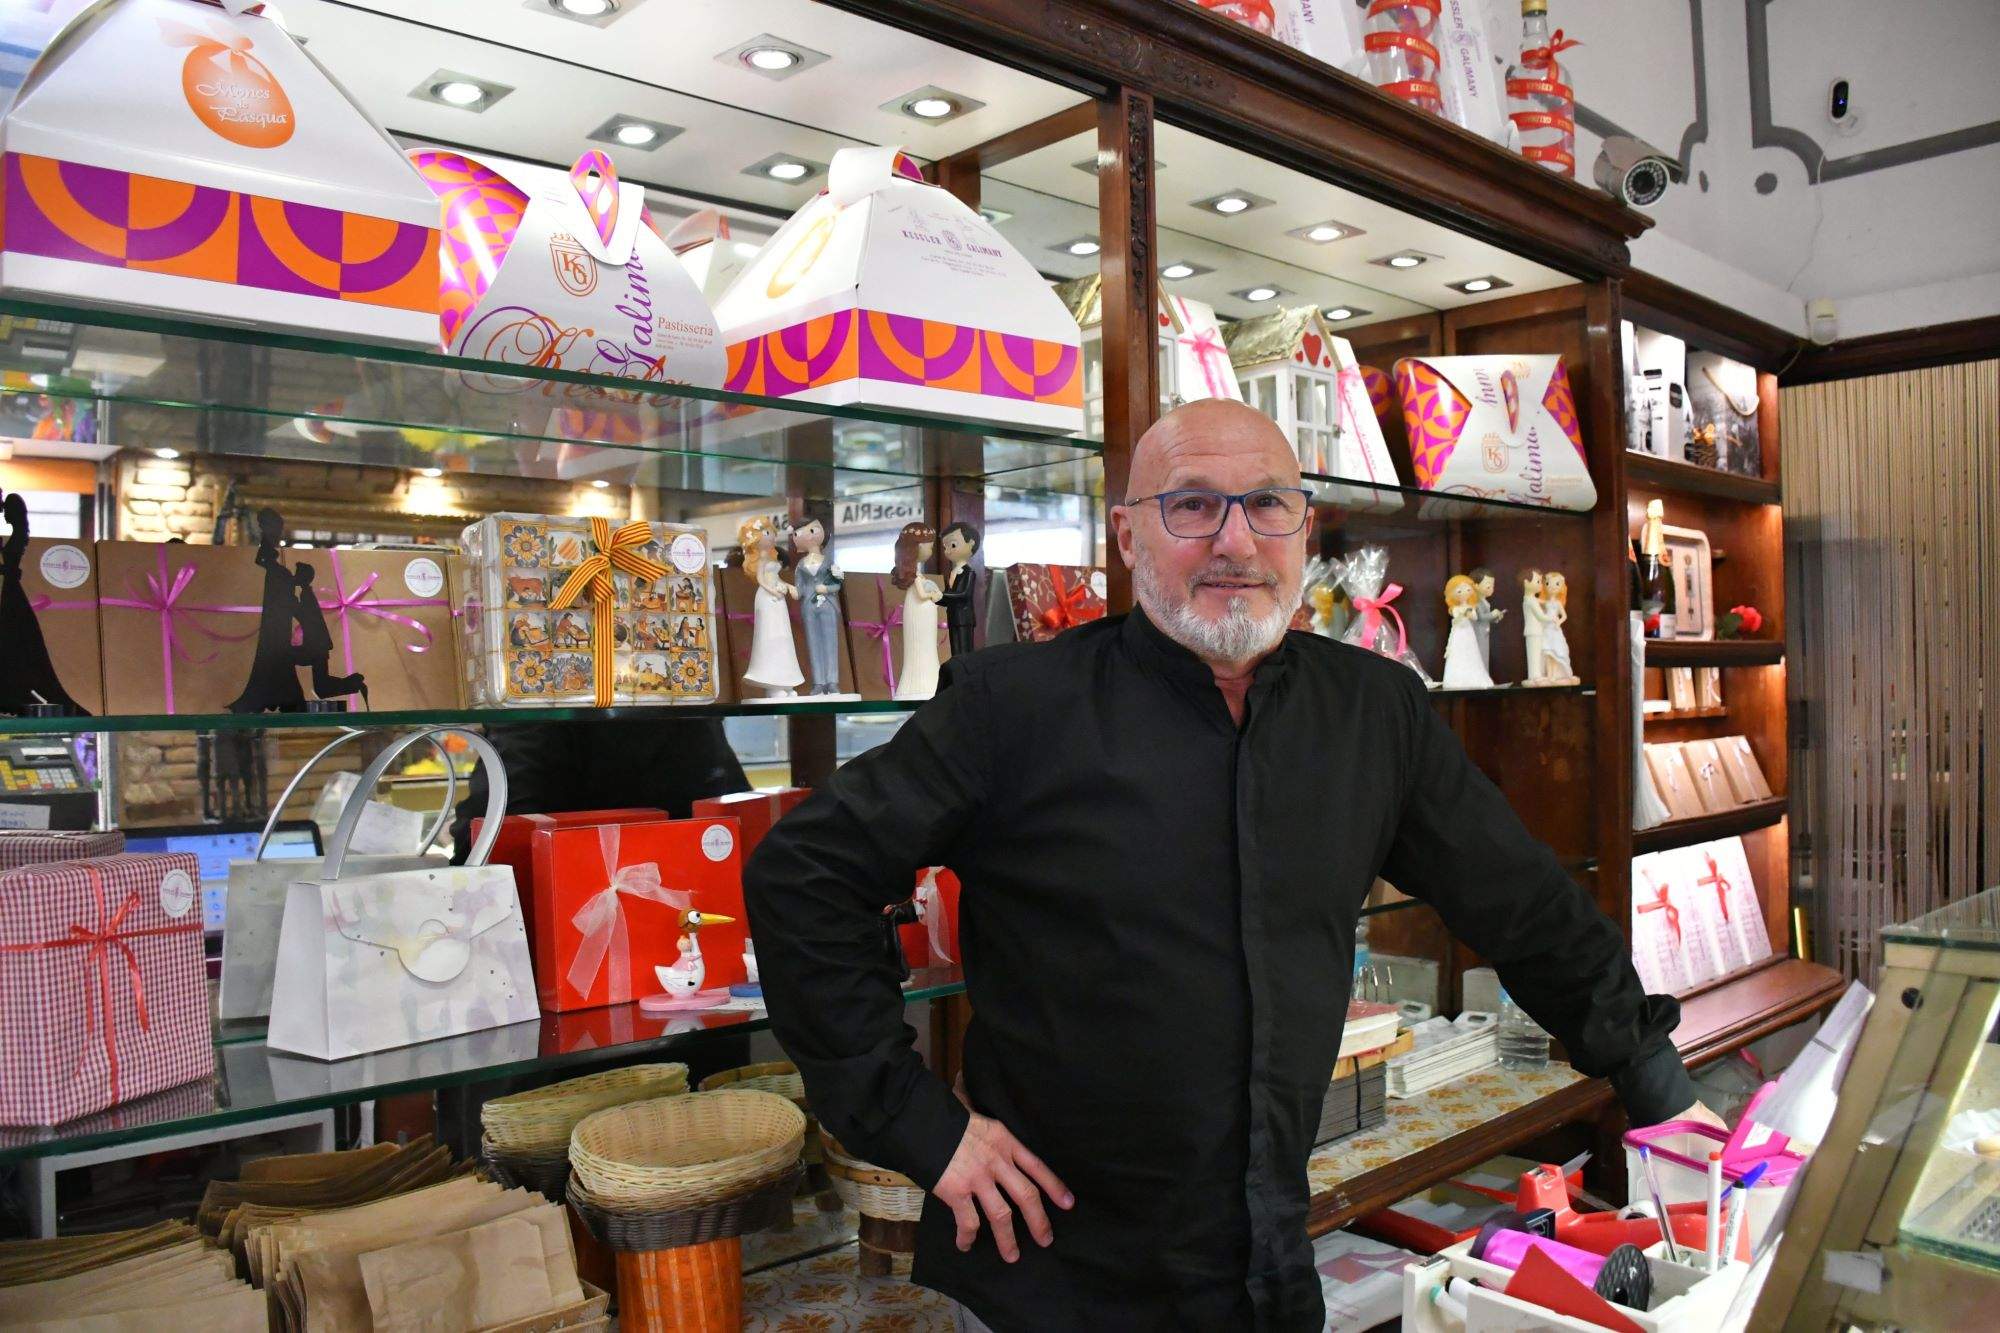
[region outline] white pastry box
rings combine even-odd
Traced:
[[[429,345],[435,338],[439,241],[436,203],[395,144],[279,24],[241,0],[102,0],[88,6],[55,2],[74,13],[36,58],[0,122],[0,149],[4,149],[4,252],[0,252],[0,289],[101,305],[131,307],[414,345]]]
[[[1580,419],[1561,355],[1487,355],[1404,358],[1395,363],[1395,377],[1404,413],[1415,481],[1422,489],[1444,494],[1579,511],[1592,510],[1597,500],[1582,440]]]
[[[719,210],[711,208],[697,211],[670,229],[666,237],[669,246],[709,303],[717,302],[742,270],[747,257],[755,254],[758,247],[732,238],[730,222]]]
[[[828,187],[789,219],[734,281],[715,308],[729,346],[728,390],[808,403],[874,406],[1068,434],[1083,429],[1080,331],[1061,301],[1028,262],[980,215],[944,190],[924,182],[911,158],[888,147],[842,149],[832,158]]]
[[[643,186],[621,181],[611,160],[599,150],[586,151],[569,171],[439,148],[420,148],[409,155],[441,207],[443,239],[442,285],[435,336],[442,349],[462,356],[669,384],[717,387],[722,383],[725,359],[715,318],[696,283],[655,229],[646,207]],[[558,403],[588,408],[592,398],[548,386]]]

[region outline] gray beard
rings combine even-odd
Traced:
[[[1302,592],[1302,578],[1289,590],[1277,589],[1277,607],[1262,616],[1251,612],[1249,595],[1231,597],[1227,614],[1217,619],[1208,619],[1195,612],[1191,603],[1192,589],[1184,588],[1172,592],[1143,549],[1138,555],[1134,571],[1135,595],[1144,611],[1169,638],[1208,662],[1235,663],[1257,658],[1280,644]]]

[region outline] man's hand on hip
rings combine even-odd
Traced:
[[[1072,1208],[1075,1199],[1057,1176],[1000,1122],[971,1110],[960,1076],[953,1089],[972,1114],[960,1144],[932,1193],[952,1210],[957,1223],[956,1242],[960,1251],[969,1251],[977,1235],[983,1210],[1004,1261],[1014,1263],[1020,1254],[1011,1222],[1017,1209],[1037,1243],[1045,1247],[1052,1243],[1053,1231],[1041,1197],[1044,1192],[1062,1209]]]

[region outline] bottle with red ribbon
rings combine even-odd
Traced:
[[[1574,92],[1559,56],[1562,51],[1581,44],[1558,29],[1551,33],[1548,25],[1547,0],[1522,0],[1523,28],[1522,49],[1518,61],[1509,68],[1505,85],[1509,118],[1518,131],[1522,155],[1548,169],[1574,179],[1576,175],[1576,136]]]
[[[1436,39],[1440,12],[1440,0],[1373,0],[1367,11],[1363,41],[1371,81],[1384,91],[1434,114],[1443,115],[1444,107],[1439,81],[1441,61]]]

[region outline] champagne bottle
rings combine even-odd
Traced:
[[[1665,554],[1663,531],[1663,502],[1655,499],[1648,501],[1638,560],[1639,605],[1647,638],[1671,639],[1676,637],[1677,594],[1673,570]]]

